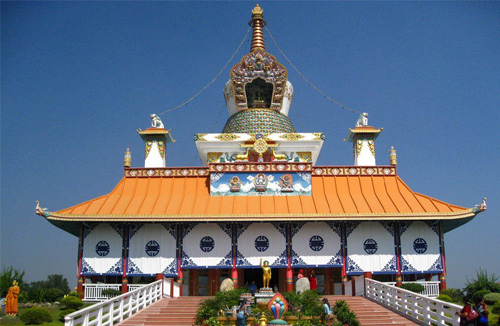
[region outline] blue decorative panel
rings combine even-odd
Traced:
[[[347,264],[346,269],[348,273],[356,274],[362,272],[387,273],[397,273],[397,265],[394,232],[394,224],[391,222],[361,222],[357,223],[346,223],[347,245]]]
[[[104,223],[93,223],[85,227],[83,234],[83,245],[82,258],[81,275],[101,274],[110,275],[123,275],[123,270],[122,247],[123,246],[122,229],[120,226]]]
[[[412,222],[401,222],[399,230],[400,234],[401,254],[401,268],[403,273],[412,273],[419,272],[423,273],[432,272],[443,272],[441,250],[439,224],[433,224],[422,221],[414,221]]]
[[[341,231],[340,224],[321,222],[309,222],[305,223],[292,223],[292,246],[293,252],[296,256],[292,255],[292,266],[296,267],[301,266],[342,266],[341,236],[340,238]]]
[[[260,259],[269,262],[270,266],[279,267],[283,267],[287,266],[287,262],[286,223],[240,223],[241,230],[238,230],[237,247],[237,255],[236,264],[240,267],[256,267],[260,265]]]
[[[182,261],[181,259],[182,268],[232,268],[232,240],[230,223],[200,223],[198,224],[187,224],[183,225],[182,254]]]
[[[175,224],[167,223],[149,223],[141,224],[137,223],[130,226],[129,233],[129,250],[127,268],[127,275],[147,275],[164,274],[168,276],[177,276],[177,251],[176,247],[177,243],[177,229]]]
[[[231,172],[229,173],[212,173],[210,183],[210,194],[213,196],[236,196],[267,195],[271,196],[288,195],[311,195],[311,172],[273,172],[257,173]]]

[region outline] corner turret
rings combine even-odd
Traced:
[[[165,130],[161,119],[157,115],[153,114],[151,116],[151,127],[143,131],[138,129],[139,134],[145,143],[145,163],[144,167],[149,168],[157,168],[166,167],[166,149],[167,143],[171,143],[175,142],[170,133],[171,130]]]
[[[368,113],[362,113],[357,120],[356,127],[353,129],[349,129],[349,136],[343,141],[353,142],[354,166],[376,166],[375,151],[375,140],[383,129],[384,128],[377,129],[371,126],[368,126]]]

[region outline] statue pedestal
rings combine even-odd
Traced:
[[[259,293],[255,293],[255,299],[256,303],[260,310],[267,311],[267,305],[270,300],[274,295],[272,291],[272,289],[262,288]]]

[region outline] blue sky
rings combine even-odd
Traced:
[[[149,126],[149,113],[162,112],[187,100],[210,81],[229,59],[245,35],[255,2],[1,2],[1,264],[26,270],[26,280],[42,280],[49,274],[62,274],[76,285],[77,238],[58,229],[34,213],[35,199],[51,210],[59,210],[110,192],[123,175],[123,152],[130,146],[133,166],[143,166],[143,143],[135,130]],[[500,117],[500,2],[269,2],[261,1],[270,31],[284,52],[305,76],[327,94],[345,105],[369,114],[370,126],[385,127],[376,144],[378,164],[388,164],[391,144],[397,149],[399,175],[413,190],[456,205],[472,207],[488,196],[488,210],[463,227],[445,235],[449,287],[460,287],[481,267],[500,276],[499,187],[500,143],[496,138]],[[353,163],[351,144],[343,142],[358,116],[332,104],[303,81],[284,59],[266,33],[266,46],[287,68],[295,90],[290,116],[297,129],[303,132],[324,132],[327,136],[318,165],[349,165]],[[167,148],[167,166],[198,166],[200,162],[192,136],[198,132],[220,132],[227,118],[222,89],[229,76],[228,69],[208,90],[187,106],[161,117],[177,141]],[[229,67],[250,50],[248,39]]]

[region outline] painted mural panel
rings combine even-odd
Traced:
[[[296,267],[305,266],[326,266],[333,267],[342,266],[341,233],[341,227],[339,222],[308,222],[306,223],[292,223],[291,229],[292,237],[291,264]]]
[[[416,221],[412,222],[400,222],[401,265],[402,273],[429,272],[443,272],[440,241],[440,232],[438,224],[432,224],[421,221]]]
[[[211,173],[210,177],[211,179],[210,192],[212,196],[232,196],[271,195],[275,196],[284,195],[311,195],[311,172],[275,172],[257,173],[253,172],[251,173]]]
[[[176,245],[177,233],[175,224],[132,224],[129,230],[129,252],[127,264],[127,275],[150,275],[160,273],[169,276],[177,276]]]
[[[394,236],[394,224],[391,222],[348,222],[346,225],[347,247],[347,260],[346,269],[348,274],[354,274],[364,272],[386,273],[388,274],[397,273],[397,266],[395,245]]]
[[[237,223],[237,251],[236,264],[240,267],[258,267],[260,264],[260,258],[264,261],[268,261],[270,266],[287,266],[287,258],[286,227],[286,223]]]
[[[183,224],[182,247],[182,268],[230,268],[232,265],[232,228],[230,223],[201,223],[197,224]]]
[[[118,225],[103,223],[98,224],[90,224],[84,228],[81,274],[86,275],[104,274],[111,275],[122,275],[123,271],[122,246],[123,246],[122,227]]]

